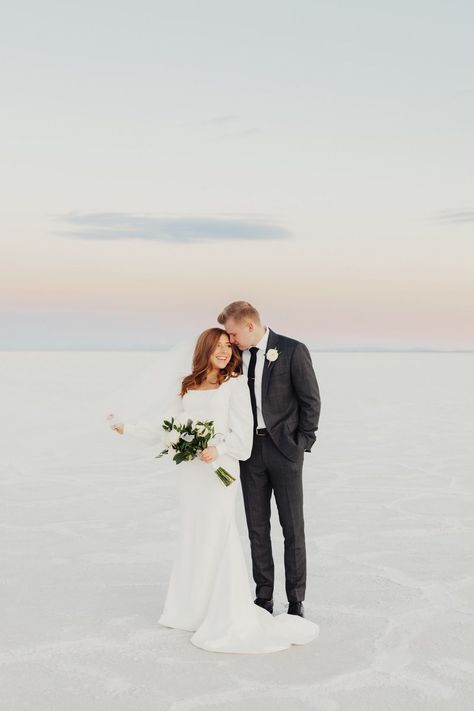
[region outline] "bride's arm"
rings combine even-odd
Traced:
[[[244,461],[250,457],[252,449],[253,439],[253,417],[249,390],[246,377],[241,375],[233,379],[230,385],[232,391],[229,400],[229,413],[228,417],[229,427],[229,432],[224,435],[221,441],[216,447],[219,456],[227,454],[239,460]]]
[[[151,444],[157,444],[162,442],[164,434],[162,427],[163,420],[177,415],[183,410],[183,406],[181,397],[177,395],[167,406],[165,410],[163,407],[163,415],[152,417],[142,418],[135,422],[129,422],[121,423],[122,434],[134,437]]]
[[[153,419],[139,420],[134,423],[122,423],[122,432],[124,435],[131,436],[151,444],[156,444],[161,442],[163,434],[162,425],[163,419],[154,418]]]

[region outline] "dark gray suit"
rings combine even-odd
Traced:
[[[241,481],[251,549],[253,572],[257,597],[269,600],[273,597],[274,579],[274,567],[270,534],[270,503],[273,490],[284,537],[284,552],[286,591],[288,602],[304,600],[306,583],[306,561],[303,506],[302,471],[305,451],[309,452],[316,439],[320,410],[320,394],[310,354],[306,346],[299,341],[277,334],[269,329],[267,351],[275,347],[279,352],[278,359],[272,362],[265,359],[262,380],[262,412],[267,430],[266,436],[254,435],[252,454],[248,460],[240,462]]]

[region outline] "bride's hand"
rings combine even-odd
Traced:
[[[113,413],[109,413],[111,414],[107,415],[106,419],[109,423],[111,429],[119,433],[119,434],[123,434],[124,432],[124,425],[122,422],[118,422],[116,421],[116,417]]]
[[[203,461],[207,463],[209,463],[213,461],[218,458],[218,453],[216,447],[212,446],[210,446],[203,450],[199,456],[199,458]]]

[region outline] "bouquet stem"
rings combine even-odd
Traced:
[[[218,466],[212,461],[212,466],[217,475],[224,484],[226,486],[228,486],[235,481],[235,477],[234,477],[222,467]]]

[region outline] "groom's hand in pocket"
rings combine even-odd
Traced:
[[[213,461],[218,458],[218,453],[216,447],[212,446],[211,446],[204,449],[199,456],[199,458],[203,461],[207,463],[209,463]]]
[[[308,452],[310,451],[308,447],[308,441],[304,433],[302,433],[299,429],[297,432],[297,444],[304,452]]]

